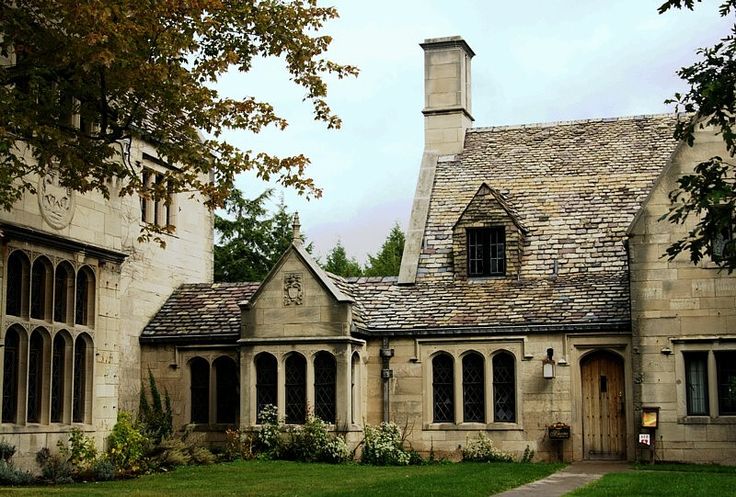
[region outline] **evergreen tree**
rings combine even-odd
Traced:
[[[323,269],[337,275],[348,277],[362,275],[362,270],[359,263],[354,257],[348,258],[346,251],[339,239],[335,246],[328,254]]]
[[[376,256],[368,255],[368,263],[365,268],[364,275],[369,276],[398,276],[405,242],[405,236],[397,222],[390,232],[380,251]]]
[[[282,196],[273,215],[269,211],[265,203],[273,196],[273,190],[269,189],[252,199],[246,198],[240,190],[233,189],[225,205],[227,217],[215,216],[216,243],[214,249],[214,278],[216,282],[262,281],[291,243],[293,235],[292,226],[294,214],[289,212]],[[304,248],[311,253],[312,247],[311,243]]]

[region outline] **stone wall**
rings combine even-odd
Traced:
[[[698,130],[694,147],[680,145],[631,228],[629,243],[633,331],[636,354],[635,377],[637,392],[636,416],[641,406],[660,407],[660,425],[656,432],[657,458],[665,460],[700,462],[733,463],[736,453],[736,417],[718,415],[714,352],[736,349],[736,278],[721,270],[709,259],[693,266],[686,253],[669,262],[664,255],[667,248],[686,234],[695,224],[694,218],[681,226],[659,220],[669,209],[668,193],[676,188],[678,177],[692,172],[696,163],[716,155],[728,157],[722,142],[711,130]],[[709,355],[708,373],[709,415],[688,416],[684,352],[700,351]]]

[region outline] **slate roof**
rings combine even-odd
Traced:
[[[200,341],[234,342],[240,336],[240,311],[238,303],[251,297],[261,283],[220,283],[184,284],[175,290],[159,311],[143,330],[141,336],[141,342],[152,341],[160,339],[173,341],[180,340],[189,342]]]
[[[506,127],[470,129],[466,135],[465,151],[459,155],[440,158],[437,165],[415,285],[399,285],[396,278],[346,278],[325,274],[334,284],[333,294],[353,303],[353,322],[356,332],[402,334],[525,332],[560,330],[630,330],[628,267],[625,245],[626,229],[678,144],[672,137],[676,116],[662,115]],[[452,228],[483,182],[497,192],[525,230],[519,278],[488,278],[466,281],[455,274],[452,257]],[[178,289],[144,330],[141,340],[168,338],[233,340],[238,337],[240,313],[237,303],[250,298],[258,287],[258,283],[185,285]],[[552,273],[556,259],[558,272]]]

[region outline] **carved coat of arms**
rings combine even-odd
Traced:
[[[74,214],[74,199],[72,190],[61,185],[57,172],[51,171],[45,175],[40,177],[37,191],[40,210],[43,217],[50,226],[56,229],[61,229],[70,224]]]
[[[289,273],[284,276],[284,306],[295,305],[303,305],[303,300],[304,292],[303,288],[302,275],[301,273]]]

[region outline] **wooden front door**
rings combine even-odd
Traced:
[[[622,459],[626,456],[625,433],[625,385],[623,361],[618,355],[604,351],[599,351],[586,356],[581,363],[583,406],[583,443],[584,459]]]

